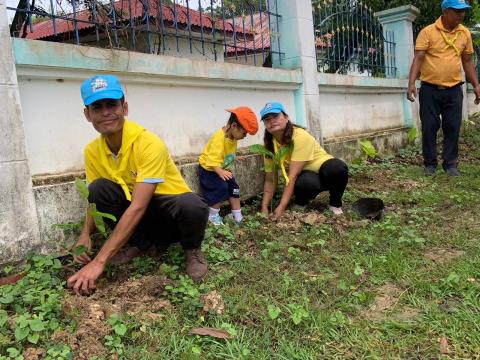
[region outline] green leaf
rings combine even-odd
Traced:
[[[75,184],[76,188],[79,193],[84,199],[88,199],[89,193],[88,187],[86,183],[81,179],[79,178],[75,178]]]
[[[417,137],[417,129],[415,127],[411,127],[409,131],[408,130],[407,140],[408,144],[413,144],[415,141]]]
[[[1,297],[0,298],[0,303],[5,304],[9,304],[13,302],[14,302],[14,298],[12,294],[8,293]]]
[[[293,142],[292,142],[287,146],[282,146],[274,156],[274,161],[277,163],[275,164],[280,164],[281,159],[287,154],[291,152],[293,149]]]
[[[10,358],[15,358],[15,359],[20,356],[20,351],[18,349],[14,348],[7,348],[7,352],[9,353]]]
[[[267,308],[268,310],[268,314],[270,319],[274,320],[280,315],[281,311],[281,309],[274,305],[270,304],[269,304]]]
[[[275,157],[274,156],[274,154],[268,150],[263,146],[259,144],[255,144],[248,147],[249,152],[271,158]]]
[[[111,214],[97,211],[95,213],[96,216],[99,216],[103,218],[107,218],[111,220],[116,222],[117,220],[115,216]]]
[[[193,346],[192,347],[192,353],[198,355],[200,355],[202,352],[202,350],[200,346],[196,345],[195,345]]]
[[[36,333],[29,335],[27,338],[27,339],[30,343],[37,344],[40,337],[41,336],[37,333]]]
[[[363,140],[359,142],[361,146],[362,150],[368,157],[373,159],[376,158],[377,154],[377,152],[375,148],[372,143],[368,140]]]
[[[29,321],[30,328],[32,331],[39,332],[45,330],[45,326],[44,322],[40,319],[37,318]]]
[[[83,245],[79,245],[72,250],[72,254],[75,256],[79,256],[87,251],[87,248]]]
[[[106,238],[107,237],[107,233],[105,227],[102,217],[98,215],[98,212],[94,203],[90,203],[88,206],[88,214],[93,218],[95,225],[97,229],[102,235],[102,236]]]
[[[28,336],[30,332],[30,329],[27,327],[22,328],[18,327],[17,327],[14,332],[15,337],[16,341],[20,342]]]
[[[0,327],[3,327],[6,323],[8,319],[8,314],[5,310],[1,310],[0,308]]]
[[[358,276],[362,275],[364,273],[364,269],[358,264],[355,264],[354,274]]]
[[[127,330],[127,328],[125,324],[116,324],[113,328],[114,332],[118,335],[120,336],[124,336],[126,334]]]

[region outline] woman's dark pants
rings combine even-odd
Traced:
[[[302,206],[306,204],[317,196],[322,191],[330,191],[330,198],[329,205],[336,207],[342,207],[342,197],[348,182],[348,167],[342,160],[334,158],[323,163],[318,172],[303,170],[296,180],[294,189],[295,203]]]

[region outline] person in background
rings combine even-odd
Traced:
[[[476,97],[475,104],[480,103],[480,87],[472,56],[474,50],[470,31],[461,24],[464,19],[466,11],[471,6],[464,0],[443,0],[442,5],[442,16],[434,23],[421,30],[416,41],[414,58],[410,70],[407,97],[412,103],[417,96],[417,92],[415,83],[420,74],[421,86],[419,95],[420,109],[420,116],[422,127],[422,146],[424,162],[424,172],[428,175],[433,175],[437,167],[437,156],[436,143],[438,130],[442,127],[443,135],[443,160],[442,167],[449,176],[460,176],[457,168],[458,156],[458,145],[462,116],[463,93],[462,88],[463,81],[461,72],[462,66],[467,79],[471,82]]]

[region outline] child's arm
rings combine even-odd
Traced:
[[[226,181],[232,178],[233,176],[232,172],[229,171],[217,166],[213,168],[214,171],[222,180]]]

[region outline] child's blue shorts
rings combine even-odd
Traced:
[[[234,177],[226,181],[222,180],[215,172],[206,170],[200,166],[198,166],[200,185],[203,196],[209,206],[211,206],[218,203],[229,199],[230,198],[240,198],[240,190],[238,185]]]

